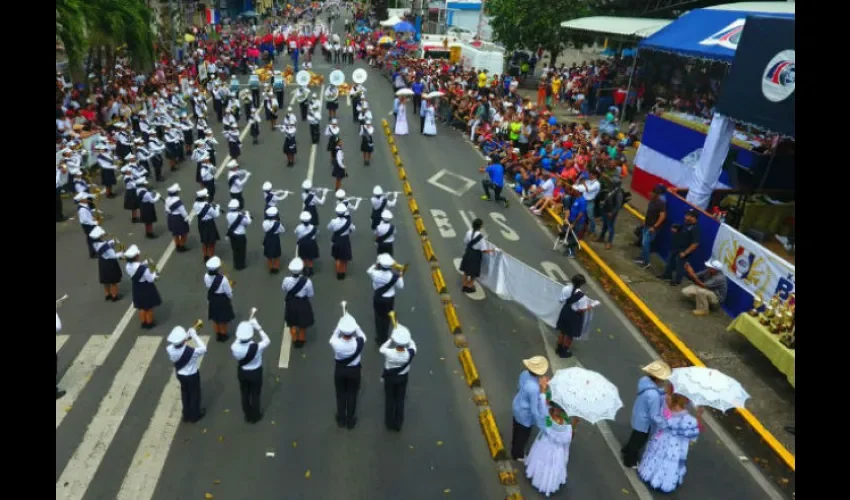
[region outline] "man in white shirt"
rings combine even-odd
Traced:
[[[588,228],[591,234],[596,234],[595,215],[595,201],[600,191],[601,187],[600,183],[598,180],[598,172],[594,169],[590,169],[588,172],[588,177],[583,183],[579,184],[576,188],[583,196],[587,202],[587,206],[586,211],[589,224]]]

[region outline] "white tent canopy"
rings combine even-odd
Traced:
[[[601,16],[594,16],[582,18],[574,19],[561,23],[561,28],[597,33],[607,35],[614,35],[645,38],[655,33],[672,22],[671,20],[659,19],[636,18]]]
[[[393,27],[399,23],[403,21],[401,18],[394,16],[390,17],[390,18],[380,22],[379,24],[383,27]]]

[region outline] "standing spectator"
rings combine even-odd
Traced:
[[[685,214],[684,221],[684,225],[674,224],[672,228],[672,244],[670,254],[667,260],[664,272],[658,278],[670,281],[671,286],[676,286],[680,284],[685,274],[685,266],[689,256],[693,254],[698,248],[700,240],[700,231],[698,223],[698,210],[692,209]]]
[[[575,248],[578,244],[577,236],[579,231],[581,231],[586,215],[586,209],[587,203],[584,197],[576,190],[574,186],[570,186],[566,189],[572,200],[571,204],[564,212],[563,220],[567,221],[567,227],[562,227],[560,238],[565,241],[566,245],[564,255],[570,258],[575,258]]]
[[[529,439],[532,428],[544,415],[540,414],[542,392],[541,388],[549,380],[546,376],[549,366],[548,360],[543,356],[536,356],[522,361],[526,369],[520,374],[517,393],[512,402],[513,424],[511,446],[511,458],[522,463],[525,457],[525,449]]]
[[[624,193],[622,187],[622,182],[620,176],[614,176],[611,180],[611,189],[606,195],[599,205],[602,222],[602,229],[597,241],[604,242],[607,233],[608,238],[605,244],[605,249],[611,249],[615,231],[615,222],[618,214],[625,202]]]
[[[682,290],[682,294],[686,297],[694,299],[696,307],[692,312],[694,316],[705,316],[709,314],[711,305],[717,305],[725,301],[727,293],[727,283],[726,278],[722,273],[722,263],[717,260],[712,260],[705,263],[706,269],[697,273],[694,272],[692,267],[687,262],[684,269],[695,284],[686,287]]]
[[[598,179],[598,172],[594,167],[588,170],[588,177],[584,182],[577,186],[577,190],[581,192],[586,201],[587,208],[586,210],[587,214],[588,228],[591,233],[596,233],[596,227],[595,219],[596,213],[596,199],[602,186]]]
[[[657,185],[652,190],[647,210],[645,216],[644,225],[641,230],[641,238],[640,243],[641,249],[641,253],[639,258],[635,260],[638,265],[645,269],[650,267],[650,260],[651,246],[659,230],[665,221],[667,216],[666,207],[666,200],[662,195],[666,190],[663,185]]]

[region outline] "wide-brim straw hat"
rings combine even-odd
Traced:
[[[642,371],[658,379],[663,380],[667,380],[672,374],[672,370],[668,364],[663,361],[657,360],[643,367]]]
[[[541,376],[548,372],[549,367],[549,363],[547,359],[543,356],[535,356],[528,359],[524,359],[523,362],[524,366],[533,374],[539,376]]]

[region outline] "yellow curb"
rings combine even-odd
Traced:
[[[419,208],[414,198],[409,198],[408,201],[408,205],[411,212],[414,215],[419,213]]]
[[[426,236],[427,232],[423,221],[421,217],[419,216],[414,216],[414,220],[415,226],[417,233],[421,236]]]
[[[403,190],[405,195],[407,196],[411,196],[412,194],[412,188],[409,183],[410,182],[404,181],[403,184]]]
[[[399,170],[399,176],[401,180],[407,180],[407,177],[405,169],[402,167],[400,167]]]
[[[395,145],[391,145],[390,149],[393,155],[397,155],[398,153],[398,149]]]
[[[453,334],[457,334],[462,333],[460,322],[455,308],[453,304],[449,302],[444,305],[444,314],[448,323],[450,332]]]
[[[507,456],[505,451],[503,442],[493,416],[492,412],[489,408],[482,411],[479,415],[479,421],[485,436],[491,456],[495,460],[506,460]]]
[[[446,293],[447,287],[446,283],[441,272],[439,268],[434,268],[431,272],[432,276],[432,280],[436,290],[438,294]]]
[[[499,479],[501,484],[507,486],[512,486],[517,484],[516,476],[513,471],[503,471],[499,473]]]
[[[395,166],[400,168],[403,167],[403,162],[402,162],[400,157],[399,156],[395,156],[394,161],[395,159]]]
[[[387,139],[389,145],[394,145],[394,138],[392,136],[388,136]]]
[[[432,246],[429,240],[425,239],[422,244],[424,253],[427,261],[431,262],[435,262],[437,260]]]
[[[384,128],[388,128],[388,121],[386,119],[382,119],[382,125]]]
[[[458,355],[463,371],[466,382],[471,387],[480,387],[480,378],[475,365],[472,359],[470,349],[461,349]]]

